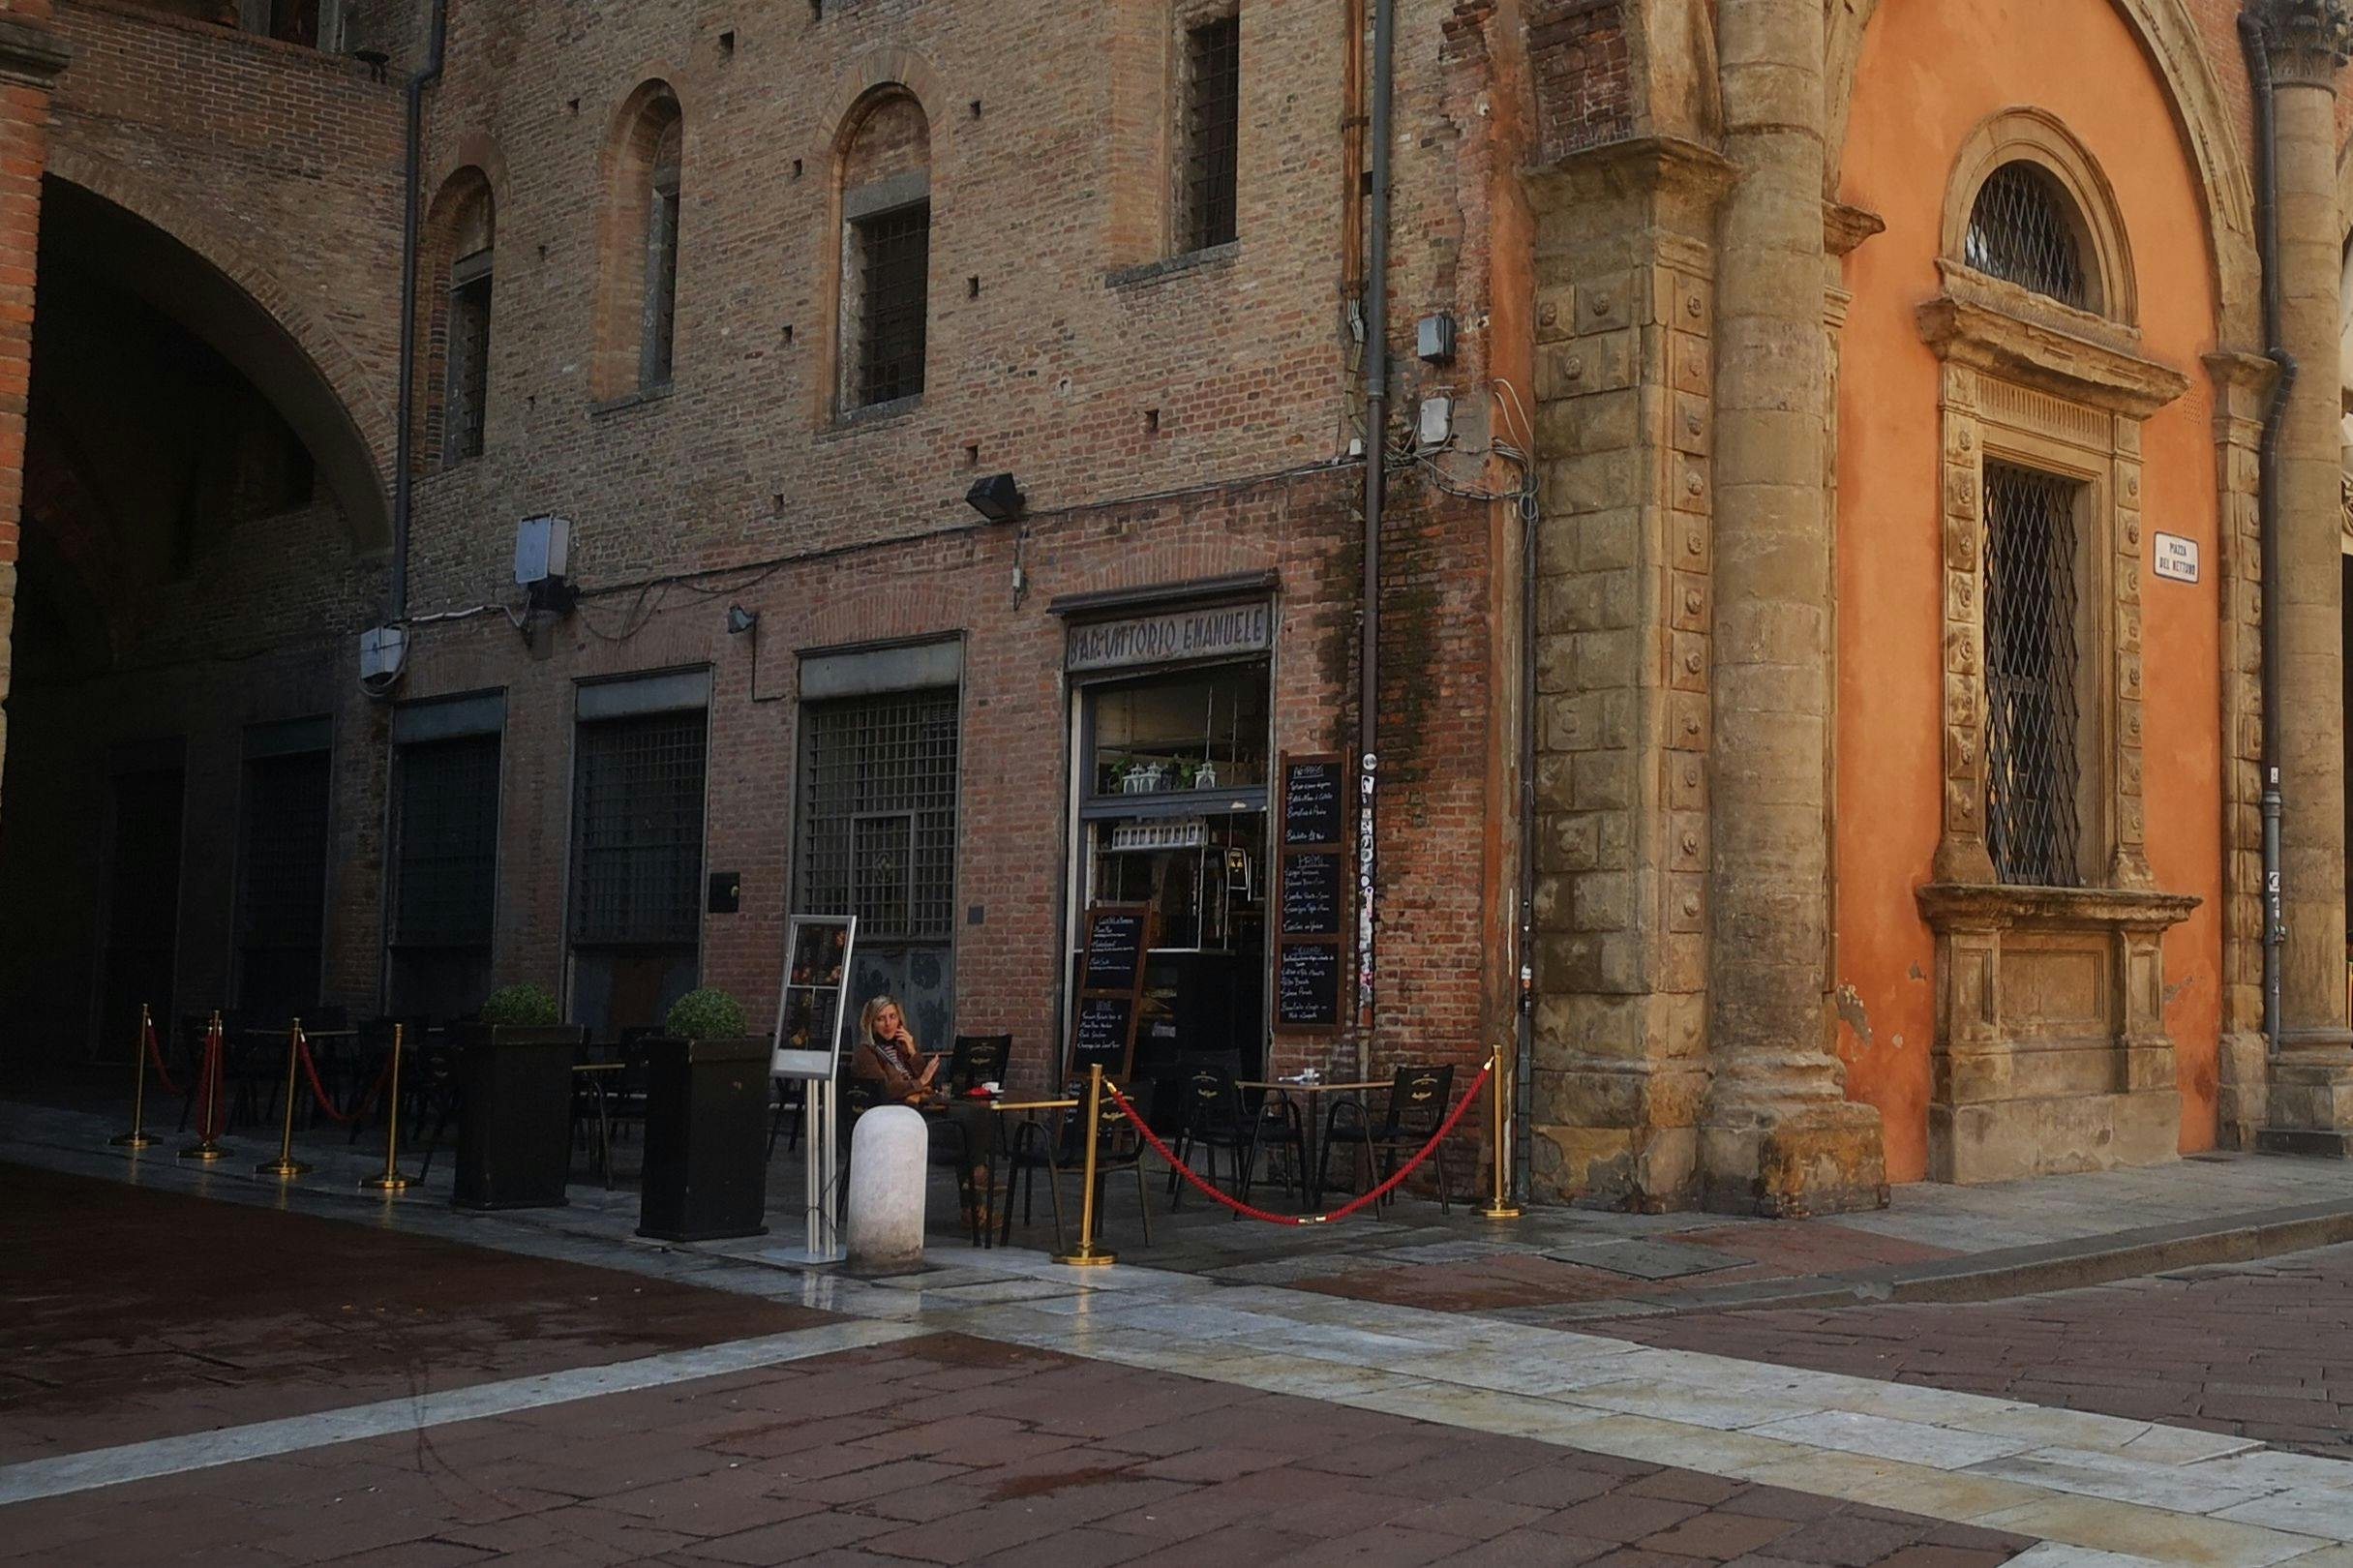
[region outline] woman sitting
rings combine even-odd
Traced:
[[[861,1010],[851,1074],[879,1084],[881,1101],[911,1105],[928,1118],[950,1123],[960,1135],[970,1169],[965,1176],[964,1221],[977,1234],[985,1234],[989,1226],[995,1116],[986,1104],[950,1099],[942,1083],[943,1058],[922,1052],[914,1038],[899,1004],[887,994],[870,998]]]

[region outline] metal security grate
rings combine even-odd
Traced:
[[[482,735],[400,747],[396,767],[396,888],[393,940],[396,946],[489,947],[494,925],[500,751],[497,735]]]
[[[2070,216],[2068,199],[2047,173],[2030,163],[2016,162],[1999,166],[1981,186],[1973,205],[1964,255],[1969,266],[2080,309],[2093,309],[2076,230]]]
[[[572,930],[575,942],[585,944],[694,944],[699,936],[704,823],[707,715],[697,710],[605,720],[580,725]]]
[[[923,390],[930,213],[928,203],[918,203],[859,221],[857,227],[860,263],[860,345],[859,388],[861,407],[919,395]]]
[[[1238,230],[1238,135],[1240,103],[1238,16],[1228,16],[1189,29],[1186,36],[1187,76],[1185,140],[1187,151],[1185,196],[1186,228],[1191,250],[1202,249],[1234,241]]]
[[[2080,487],[2066,480],[1992,462],[1985,467],[1985,664],[1988,703],[1986,747],[1986,838],[1998,874],[2005,883],[2043,886],[2077,885],[2079,757],[2074,517]]]
[[[946,689],[812,705],[805,710],[799,907],[817,913],[854,913],[860,919],[860,943],[868,939],[947,940],[951,933],[954,886],[958,764],[957,692]]]

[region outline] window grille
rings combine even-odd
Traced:
[[[1235,240],[1238,230],[1238,136],[1240,103],[1238,16],[1230,15],[1187,30],[1186,62],[1184,226],[1190,250],[1204,249]]]
[[[492,296],[490,255],[485,251],[459,263],[452,273],[447,328],[447,373],[444,422],[444,461],[454,462],[480,456],[484,450]]]
[[[500,745],[495,734],[401,746],[396,769],[396,889],[393,941],[401,947],[489,947],[494,925]]]
[[[1971,267],[2079,309],[2094,308],[2068,198],[2047,172],[2029,163],[2015,162],[1999,166],[1980,187],[1974,203],[1965,244],[1965,259]]]
[[[669,384],[673,373],[679,209],[679,127],[675,123],[665,133],[656,152],[649,189],[641,348],[640,381],[647,388]]]
[[[1984,570],[1986,704],[1986,842],[2001,881],[2015,884],[2073,887],[2078,881],[2078,675],[2075,515],[2080,487],[2066,480],[1993,462],[1983,470],[1986,513]]]
[[[799,907],[818,913],[854,913],[860,919],[860,938],[946,941],[951,936],[954,889],[959,739],[956,690],[947,689],[811,705],[805,709]]]
[[[923,391],[930,211],[928,202],[919,202],[858,221],[855,226],[860,264],[860,406],[870,406],[919,394]]]
[[[580,944],[695,944],[699,937],[704,824],[707,714],[696,709],[586,723],[579,728],[572,935]]]
[[[270,1018],[306,1008],[317,995],[327,878],[330,773],[328,753],[320,751],[253,759],[246,768],[239,906],[240,1001],[246,1008]]]

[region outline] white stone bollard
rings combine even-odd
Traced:
[[[922,1265],[929,1131],[920,1114],[905,1105],[885,1105],[868,1110],[858,1119],[853,1130],[846,1237],[848,1267],[859,1274],[887,1275],[912,1272]]]

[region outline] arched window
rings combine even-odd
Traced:
[[[436,344],[442,361],[437,378],[437,416],[441,461],[445,466],[481,455],[485,445],[491,348],[495,242],[495,203],[489,180],[479,167],[468,166],[453,174],[435,202],[430,220],[440,299],[431,302],[437,320]]]
[[[651,80],[632,94],[618,114],[607,160],[608,194],[600,237],[600,297],[592,395],[601,400],[668,386],[673,371],[679,261],[682,118],[678,100],[665,82]]]
[[[2085,265],[2082,224],[2066,193],[2049,173],[2033,162],[2021,160],[1998,166],[1979,187],[1971,209],[1963,259],[1977,270],[2085,311],[2098,309],[2094,278]]]
[[[853,112],[841,143],[839,166],[841,213],[838,405],[847,411],[918,397],[924,387],[931,216],[927,119],[912,95],[888,87],[868,97]]]

